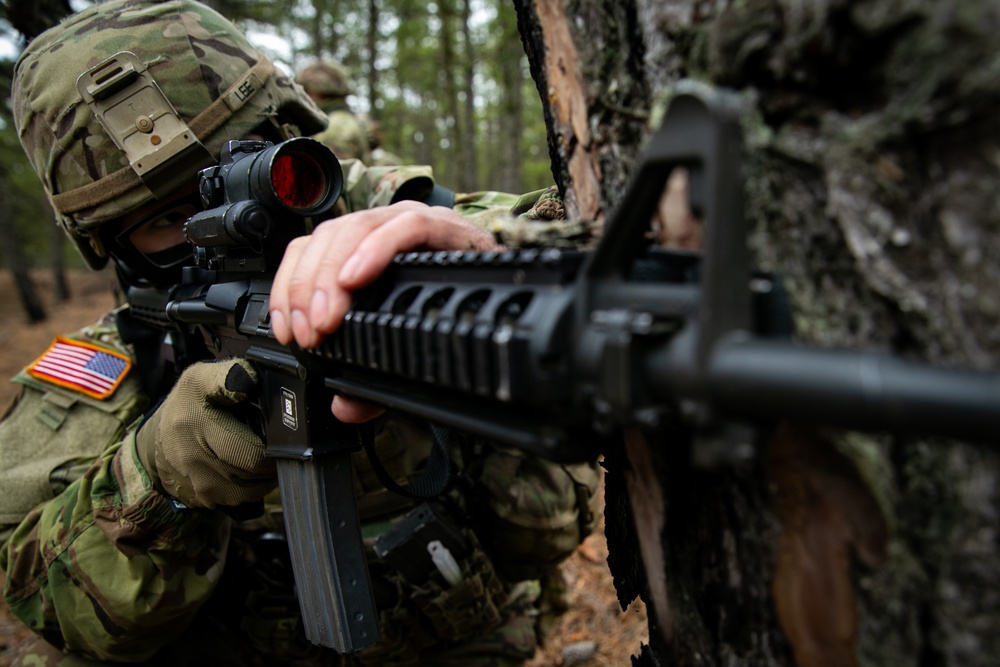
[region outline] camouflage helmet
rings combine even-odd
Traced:
[[[304,68],[295,79],[310,95],[329,98],[344,97],[352,94],[352,89],[349,71],[340,63],[329,61],[317,61]]]
[[[89,265],[96,270],[106,265],[109,251],[99,232],[102,226],[167,193],[162,187],[158,193],[121,137],[112,138],[95,114],[94,98],[77,82],[119,56],[135,57],[123,67],[141,70],[162,92],[159,98],[174,117],[161,123],[179,125],[187,145],[199,157],[173,163],[161,172],[179,169],[183,177],[216,160],[225,141],[242,138],[266,121],[274,124],[281,134],[312,134],[325,128],[326,118],[304,92],[249,43],[230,21],[195,0],[148,1],[113,0],[88,7],[32,40],[15,65],[12,96],[15,123],[22,144],[51,201],[57,217]],[[135,117],[145,155],[154,157],[162,144],[160,116]]]

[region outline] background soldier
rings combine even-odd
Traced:
[[[347,96],[353,93],[349,74],[346,68],[339,63],[327,61],[317,61],[304,68],[296,79],[310,97],[328,116],[328,128],[312,137],[330,147],[340,159],[356,158],[361,160],[366,164],[370,164],[371,157],[365,132],[358,118],[351,110],[347,102]]]
[[[132,319],[128,303],[98,323],[63,338],[15,378],[20,392],[0,423],[0,565],[6,573],[5,597],[12,612],[39,636],[21,651],[17,664],[80,665],[104,661],[166,664],[518,665],[534,653],[539,579],[574,550],[593,524],[596,466],[561,466],[455,434],[446,448],[462,480],[438,499],[443,515],[468,542],[459,583],[452,585],[433,569],[419,585],[388,564],[369,557],[383,641],[346,657],[306,642],[289,568],[273,460],[263,455],[264,443],[238,415],[258,391],[256,370],[244,360],[194,363],[175,376],[165,364],[163,334]],[[282,139],[323,129],[325,115],[219,14],[191,0],[160,2],[114,0],[89,7],[33,40],[15,66],[13,101],[19,136],[63,226],[92,269],[113,262],[122,286],[169,290],[192,257],[182,226],[200,204],[195,196],[198,170],[216,159],[225,141],[238,138]],[[429,168],[370,170],[356,160],[345,160],[344,213],[290,243],[272,287],[270,313],[275,337],[310,348],[338,326],[353,292],[379,275],[397,252],[413,249],[493,248],[508,219],[520,235],[535,218],[516,220],[497,211],[531,212],[535,200],[552,209],[552,197],[456,197],[456,210],[419,203],[436,189]],[[433,439],[428,423],[337,398],[333,411],[345,422],[373,420],[375,447],[388,474],[403,485],[422,469]],[[135,74],[115,94],[162,92],[155,113],[122,126],[99,124],[100,99],[83,97],[76,80],[105,66],[112,58],[130,63]],[[375,537],[412,508],[415,501],[386,491],[365,456],[355,456],[356,484],[364,533]],[[181,134],[195,138],[164,171],[133,168],[167,142],[154,142],[126,156],[111,136],[152,124],[151,138],[168,115],[188,128]],[[103,381],[95,387],[68,358],[98,359]],[[261,500],[264,514],[243,521],[231,518],[232,508]],[[458,209],[484,221],[495,235],[458,214]]]
[[[370,164],[374,166],[401,165],[405,163],[402,158],[396,154],[385,150],[382,146],[382,130],[380,121],[373,119],[369,114],[358,114],[358,119],[362,128],[366,135],[371,153]]]

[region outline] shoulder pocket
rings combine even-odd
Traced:
[[[52,497],[51,473],[68,462],[92,460],[121,438],[127,426],[141,415],[147,403],[136,376],[127,376],[111,397],[102,401],[58,386],[49,385],[22,373],[13,379],[24,386],[19,397],[0,424],[0,525],[18,523],[32,508]]]

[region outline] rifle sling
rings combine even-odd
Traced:
[[[450,487],[453,477],[452,464],[448,454],[449,430],[434,424],[429,423],[433,438],[433,445],[425,468],[418,479],[404,487],[396,482],[381,463],[374,445],[374,431],[372,423],[368,423],[359,428],[364,449],[380,482],[391,492],[413,499],[429,499],[443,494]]]

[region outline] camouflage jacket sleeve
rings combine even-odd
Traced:
[[[132,432],[145,404],[134,377],[127,377],[110,398],[98,400],[45,384],[23,373],[17,378],[25,385],[21,395],[0,424],[0,543],[0,568],[6,572],[4,596],[12,612],[55,647],[103,660],[130,661],[145,659],[178,634],[211,593],[220,574],[228,540],[229,522],[219,512],[175,512],[164,497],[154,490],[135,453]]]
[[[562,200],[556,187],[551,187],[522,195],[491,191],[456,194],[453,208],[474,223],[492,233],[498,242],[513,248],[542,247],[584,248],[594,242],[600,232],[600,223],[566,220]],[[345,176],[344,197],[348,212],[388,205],[404,199],[422,200],[435,185],[431,167],[419,165],[369,167],[357,160],[343,160],[342,164]]]
[[[511,248],[556,247],[571,249],[585,248],[595,241],[600,232],[600,223],[574,220],[566,220],[561,196],[555,186],[518,196],[495,192],[480,192],[456,196],[455,209],[476,224],[491,232],[499,243]]]
[[[391,204],[401,200],[412,199],[421,200],[433,189],[434,183],[431,166],[417,165],[369,167],[359,160],[340,160],[344,175],[344,187],[343,196],[348,213]]]
[[[132,435],[103,454],[83,475],[52,500],[31,511],[13,533],[0,560],[7,574],[5,594],[10,610],[49,643],[61,649],[104,660],[143,661],[179,635],[212,592],[222,572],[230,524],[220,512],[196,511],[175,512],[162,495],[154,491],[134,449]]]

